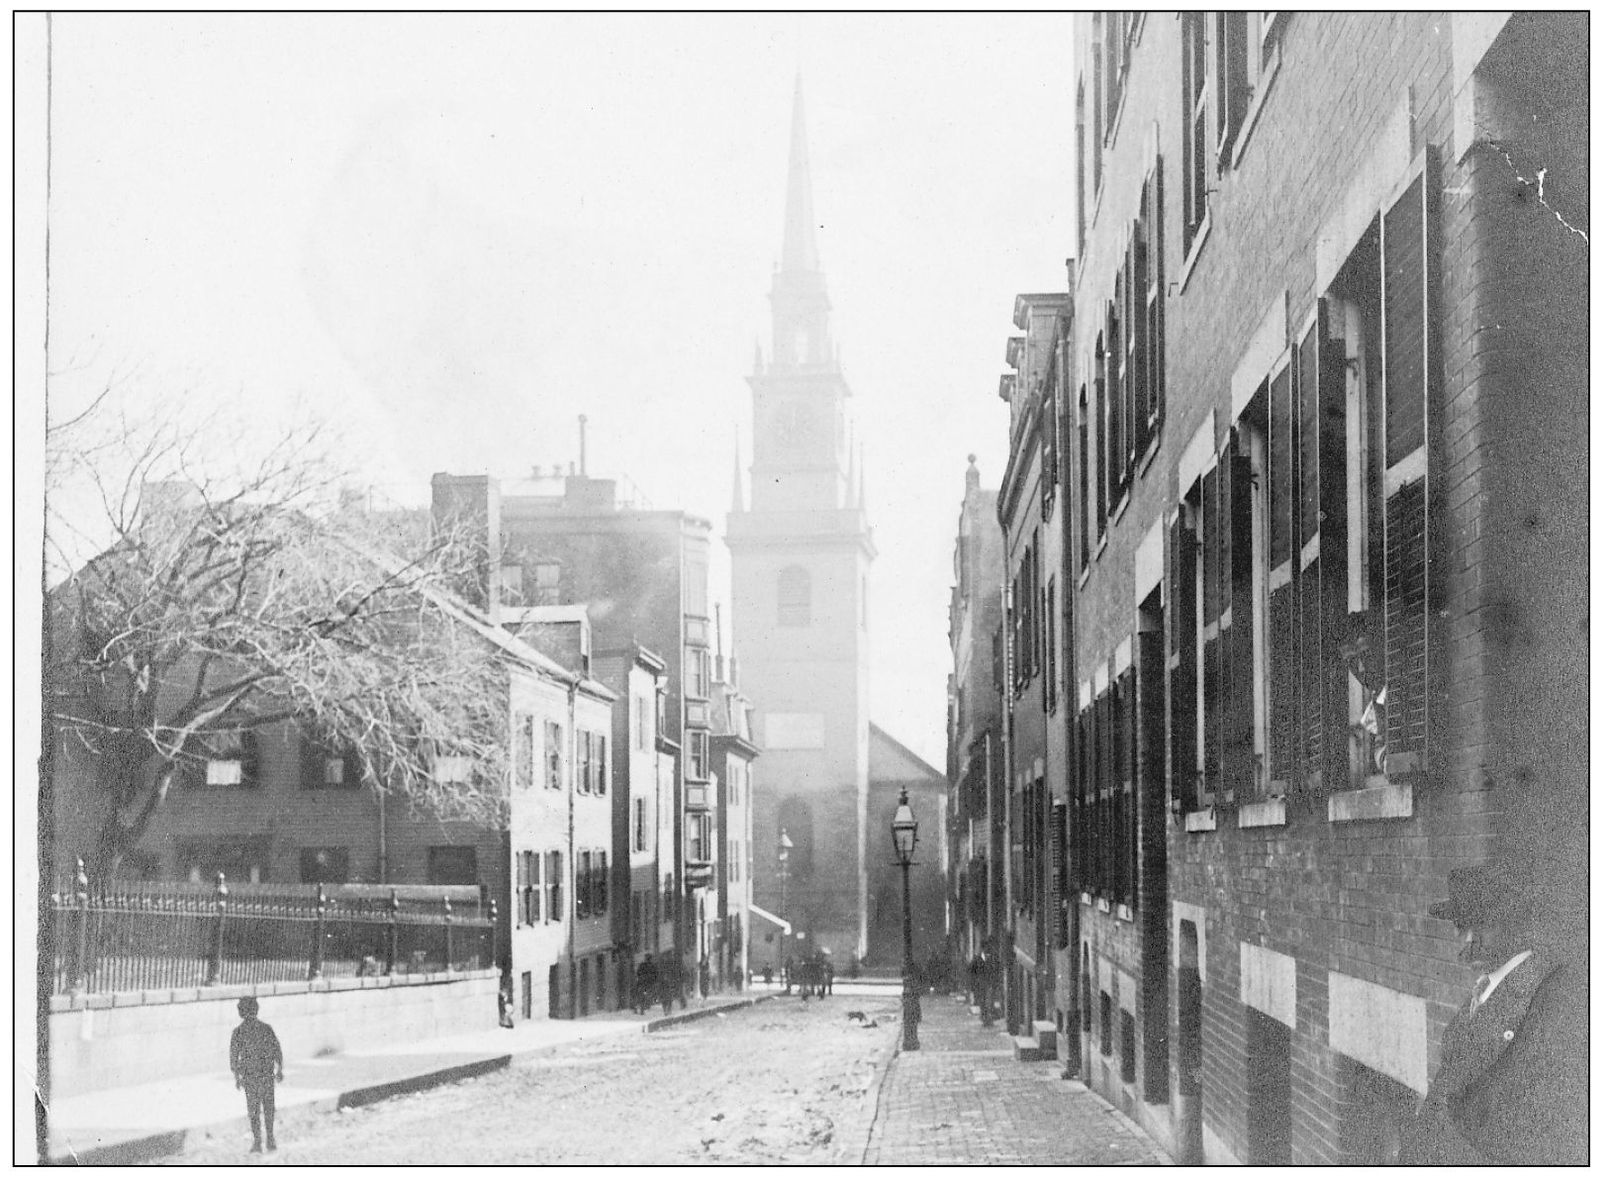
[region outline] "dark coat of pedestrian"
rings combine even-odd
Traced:
[[[823,976],[824,994],[829,997],[832,993],[834,974],[831,962],[823,962]]]
[[[769,963],[763,966],[762,974],[764,983],[768,989],[773,983],[774,972],[773,968]]]
[[[1466,937],[1465,959],[1481,972],[1471,997],[1443,1029],[1439,1067],[1419,1111],[1403,1133],[1398,1161],[1405,1164],[1461,1165],[1587,1164],[1587,987],[1582,965],[1537,951],[1529,931],[1531,910],[1520,896],[1515,874],[1500,866],[1455,869],[1449,880],[1450,900],[1431,906],[1431,915],[1452,921]]]
[[[253,1136],[252,1152],[262,1152],[266,1128],[266,1147],[270,1152],[277,1149],[275,1138],[275,1084],[284,1079],[282,1050],[277,1036],[270,1025],[258,1019],[259,1003],[255,997],[239,999],[236,1009],[242,1021],[233,1032],[230,1045],[230,1064],[237,1088],[244,1090],[248,1116]]]
[[[657,998],[659,986],[658,969],[653,957],[645,957],[637,966],[635,980],[634,1008],[637,1013],[645,1013],[648,1008]]]

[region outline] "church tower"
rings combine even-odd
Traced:
[[[818,258],[801,83],[796,79],[781,258],[770,292],[773,331],[770,361],[758,353],[750,384],[753,396],[751,494],[745,507],[739,467],[726,537],[731,554],[735,649],[744,655],[743,689],[755,704],[761,756],[754,767],[755,902],[830,949],[838,969],[865,952],[868,922],[866,865],[869,755],[867,581],[874,549],[853,452],[850,397],[830,331],[830,304]],[[779,857],[780,834],[785,831],[790,844],[785,867]]]

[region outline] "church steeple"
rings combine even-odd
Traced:
[[[802,73],[796,73],[794,92],[782,259],[781,268],[785,271],[819,272],[820,267],[815,235],[816,226],[810,179],[808,146],[805,126]]]
[[[773,365],[779,368],[834,368],[836,353],[830,334],[828,315],[830,308],[817,247],[816,232],[818,228],[811,183],[801,75],[796,75],[794,94],[781,261],[775,273],[771,295],[773,319]]]
[[[745,510],[744,502],[742,476],[740,442],[738,435],[738,427],[734,424],[734,456],[731,511],[740,513]]]

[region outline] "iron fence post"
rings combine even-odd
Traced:
[[[324,964],[324,936],[327,899],[324,884],[317,884],[314,936],[309,967],[309,980],[315,980],[322,977]]]
[[[388,952],[386,973],[389,977],[394,973],[398,956],[398,920],[400,905],[396,890],[394,887],[391,891],[388,913]]]
[[[445,972],[453,972],[452,935],[453,918],[451,902],[449,897],[443,896],[444,912],[445,940]]]
[[[218,983],[221,976],[221,968],[224,950],[224,938],[228,892],[224,873],[220,871],[217,876],[217,882],[215,890],[216,910],[216,923],[214,943],[209,958],[206,984],[211,985]]]
[[[75,860],[74,894],[76,913],[76,924],[74,946],[74,959],[71,983],[71,991],[76,994],[82,994],[87,987],[87,963],[89,908],[88,877],[82,857]]]

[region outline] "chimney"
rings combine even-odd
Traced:
[[[966,488],[968,492],[977,491],[980,486],[980,473],[976,467],[976,454],[968,454],[968,467],[966,473]]]
[[[494,564],[501,554],[499,486],[496,481],[486,475],[455,476],[446,472],[432,475],[431,523],[433,536],[460,530],[472,553],[472,564],[454,587],[465,599],[478,608],[491,612],[496,604],[491,596],[490,587],[498,571]]]

